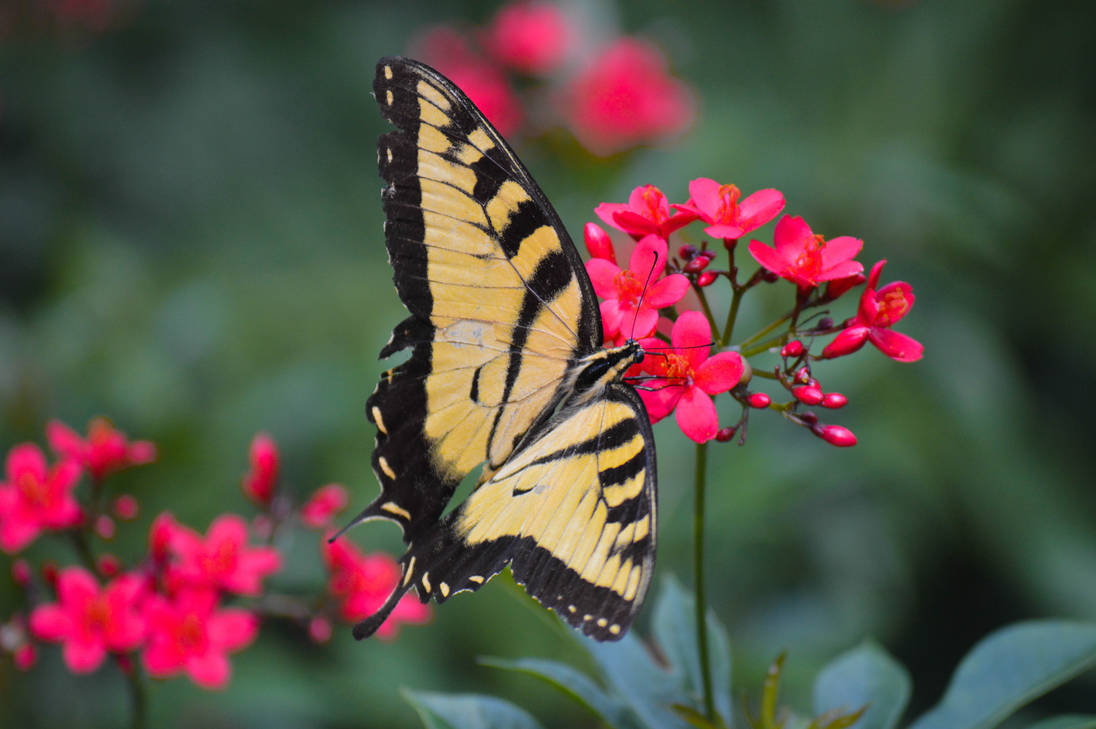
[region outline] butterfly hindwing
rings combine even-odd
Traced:
[[[561,400],[560,384],[577,356],[600,347],[602,335],[593,291],[576,250],[542,192],[504,141],[460,91],[431,68],[407,59],[385,58],[379,62],[373,90],[383,115],[398,128],[380,137],[377,162],[387,185],[384,196],[386,242],[398,293],[412,315],[396,327],[382,357],[410,347],[410,359],[386,372],[367,405],[367,415],[379,430],[373,461],[383,494],[361,515],[386,517],[402,524],[407,542],[437,520],[459,482],[482,462],[489,471],[501,466],[529,429]]]

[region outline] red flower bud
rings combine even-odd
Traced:
[[[251,444],[249,455],[250,469],[243,478],[241,484],[242,489],[246,496],[260,506],[268,505],[272,497],[274,488],[278,477],[279,465],[279,455],[275,443],[271,437],[264,433],[259,433],[254,438]]]
[[[781,356],[787,358],[795,358],[801,356],[804,351],[804,346],[800,340],[793,340],[785,344],[781,350]]]
[[[25,588],[29,585],[32,578],[32,571],[30,565],[25,559],[20,558],[13,561],[11,568],[11,575],[15,584],[21,588]]]
[[[818,405],[823,399],[823,393],[819,387],[811,385],[802,385],[804,386],[793,387],[791,392],[796,399],[808,405]]]
[[[811,382],[810,369],[804,365],[796,371],[794,378],[796,382],[803,384],[807,384]]]
[[[124,494],[117,497],[114,501],[112,507],[113,512],[120,520],[127,521],[136,518],[139,512],[139,506],[138,502],[134,496],[128,494]]]
[[[616,264],[616,258],[610,237],[606,231],[594,222],[587,222],[584,228],[584,240],[588,251],[592,258],[599,258],[604,259]]]
[[[683,271],[686,273],[697,273],[703,270],[710,264],[712,257],[703,253],[698,254],[684,266]]]
[[[697,285],[701,287],[706,287],[714,283],[718,276],[715,272],[709,271],[704,271],[698,276]]]
[[[50,587],[55,586],[58,576],[58,569],[57,564],[51,561],[48,561],[42,564],[41,570],[43,579]]]
[[[815,425],[818,421],[818,417],[813,411],[807,411],[800,414],[799,417],[802,422],[809,425]]]
[[[691,261],[698,253],[696,246],[689,244],[682,244],[677,251],[680,258],[686,261]]]
[[[36,663],[37,657],[37,651],[35,645],[28,642],[16,649],[13,655],[14,663],[17,669],[24,672],[29,670]]]
[[[737,431],[737,427],[728,426],[718,430],[715,436],[715,440],[719,442],[726,442],[733,439]]]
[[[822,407],[833,409],[838,409],[844,407],[847,403],[847,397],[840,393],[832,392],[825,394],[821,403]]]
[[[95,533],[102,539],[109,540],[114,538],[116,531],[114,520],[109,516],[104,514],[97,517],[94,526]]]
[[[308,629],[309,636],[315,643],[325,643],[330,640],[332,633],[332,626],[330,620],[324,617],[315,617],[309,622]]]
[[[832,445],[839,447],[850,447],[856,445],[857,441],[856,437],[851,431],[844,427],[839,425],[827,425],[812,427],[812,432],[819,437]]]
[[[724,248],[729,251],[733,251],[735,249],[738,239],[736,238],[724,238],[723,241]]]
[[[748,399],[749,405],[754,408],[761,409],[766,408],[771,404],[771,399],[766,393],[757,392],[750,395]]]
[[[121,570],[121,564],[119,559],[114,555],[109,553],[105,553],[97,559],[96,567],[99,573],[105,577],[110,578],[119,574]]]

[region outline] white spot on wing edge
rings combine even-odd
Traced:
[[[386,80],[392,80],[393,76],[393,72],[391,66],[385,64],[384,69],[384,73]]]
[[[449,596],[450,589],[447,583],[441,582],[438,586],[443,598]]]
[[[384,424],[381,412],[377,406],[373,406],[371,412],[373,416],[374,422],[378,429],[382,433],[387,434],[387,430]]]
[[[394,502],[389,501],[384,503],[380,507],[381,510],[400,517],[409,521],[411,517],[410,512],[404,509]]]
[[[403,586],[406,586],[410,581],[413,575],[413,570],[416,558],[412,556],[408,564],[406,573],[405,574],[403,582]]]
[[[468,576],[468,580],[477,584],[482,584],[484,581],[484,577],[477,575]]]
[[[431,592],[431,586],[428,577],[428,572],[424,572],[421,577],[420,580],[427,593]]]
[[[387,462],[385,458],[382,456],[378,458],[378,465],[384,474],[388,476],[391,479],[396,480],[396,474]]]

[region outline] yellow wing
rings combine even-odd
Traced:
[[[389,601],[391,607],[408,588],[416,587],[423,602],[432,597],[441,603],[458,591],[475,590],[510,563],[515,578],[532,596],[586,634],[598,640],[616,640],[628,629],[647,591],[654,566],[656,523],[656,465],[650,423],[636,393],[624,385],[611,385],[601,397],[564,410],[438,526],[431,538],[412,545],[404,559],[401,586]],[[384,622],[389,606],[358,628],[355,634],[369,634]]]
[[[552,412],[563,396],[561,385],[576,358],[600,348],[602,335],[596,300],[577,251],[544,195],[504,141],[460,90],[433,69],[408,59],[386,58],[379,62],[373,90],[383,115],[399,128],[379,138],[378,159],[381,176],[389,183],[384,192],[386,242],[398,293],[412,315],[398,326],[381,356],[411,347],[411,359],[385,373],[367,404],[367,415],[379,430],[372,462],[383,492],[358,518],[384,517],[400,523],[410,543],[437,521],[455,488],[468,473],[484,462],[486,475],[500,467],[532,426]]]

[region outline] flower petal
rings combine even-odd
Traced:
[[[780,275],[788,268],[788,262],[786,257],[781,255],[779,251],[768,245],[756,240],[751,240],[748,247],[749,252],[762,267],[771,272]]]
[[[839,279],[857,275],[863,271],[863,265],[856,261],[845,261],[837,264],[827,270],[823,269],[815,278],[818,282]]]
[[[805,240],[813,237],[813,233],[802,217],[785,215],[777,224],[774,233],[774,247],[784,260],[800,252],[804,245]]]
[[[622,326],[621,333],[629,339],[638,339],[646,337],[652,334],[658,322],[658,312],[650,308],[644,307],[635,312],[631,321],[621,321]]]
[[[219,650],[236,651],[246,646],[255,638],[259,626],[257,616],[249,611],[234,608],[222,610],[210,616],[206,624],[207,634],[212,645],[216,646]]]
[[[0,519],[0,548],[9,554],[15,554],[34,541],[41,532],[41,528],[37,523],[28,521],[22,518]]]
[[[39,481],[45,481],[47,477],[47,468],[45,456],[36,444],[29,443],[15,445],[9,452],[6,461],[6,472],[9,483],[17,483],[19,475],[28,473]]]
[[[67,607],[82,605],[95,598],[99,593],[99,586],[93,575],[85,568],[72,566],[62,569],[58,575],[57,590],[60,602]]]
[[[211,650],[202,655],[189,656],[185,662],[185,670],[194,682],[201,687],[212,690],[218,690],[226,687],[230,676],[230,665],[226,656],[222,653],[216,652]]]
[[[622,314],[619,300],[614,298],[602,301],[599,307],[602,319],[604,337],[607,339],[615,338],[619,333],[622,320]]]
[[[630,210],[628,204],[614,203],[601,203],[595,209],[595,213],[607,224],[619,230],[625,230],[615,221],[614,217],[617,213]]]
[[[687,277],[681,274],[670,274],[650,284],[646,294],[644,303],[654,309],[659,309],[675,304],[683,298],[689,289],[689,282]]]
[[[711,178],[697,178],[689,182],[690,198],[696,210],[707,223],[714,223],[716,214],[720,206],[720,184]]]
[[[697,387],[690,387],[685,389],[677,406],[675,413],[677,424],[685,435],[695,442],[703,443],[712,439],[718,431],[718,423],[715,405],[710,396]]]
[[[738,222],[745,234],[767,223],[777,216],[785,208],[785,198],[779,190],[769,188],[757,191],[740,201],[738,205]]]
[[[98,668],[106,655],[106,651],[102,642],[98,640],[70,640],[65,643],[63,649],[63,655],[65,663],[73,673],[88,673]]]
[[[863,246],[863,240],[849,236],[841,236],[825,241],[820,250],[823,271],[842,262],[853,259],[861,250]]]
[[[694,377],[695,385],[711,395],[729,390],[736,386],[741,378],[744,370],[743,360],[739,352],[720,352],[707,359],[696,371]]]
[[[921,359],[923,355],[923,345],[907,335],[888,329],[872,327],[868,334],[868,339],[884,354],[900,362],[913,362]]]
[[[596,294],[603,299],[614,299],[619,296],[615,281],[622,270],[615,264],[605,259],[598,258],[587,260],[585,266]]]
[[[873,265],[873,266],[868,277],[867,289],[874,289],[878,288],[878,282],[882,270],[886,263],[886,259],[882,259]]]
[[[639,241],[629,257],[629,269],[638,281],[654,281],[658,279],[665,268],[668,257],[668,246],[665,240],[656,235],[652,234],[646,236]]]
[[[671,413],[678,403],[684,388],[678,385],[666,386],[660,386],[659,381],[652,381],[650,385],[658,389],[650,390],[638,390],[639,394],[645,405],[651,423],[656,423]]]
[[[625,232],[635,235],[644,235],[659,232],[659,226],[647,218],[629,210],[625,210],[614,214],[615,227]]]
[[[57,420],[52,420],[47,425],[46,433],[47,439],[53,451],[60,456],[80,460],[85,457],[87,448],[85,443],[78,433],[65,424]]]
[[[64,639],[72,632],[73,624],[68,612],[57,604],[49,604],[36,607],[31,613],[29,623],[31,632],[37,637],[42,640],[58,642]]]
[[[247,543],[247,522],[241,517],[234,514],[225,514],[216,518],[211,524],[207,532],[206,542],[209,547],[214,548],[218,545],[225,544],[237,547],[241,547]]]
[[[705,228],[705,233],[714,238],[731,239],[737,239],[743,236],[748,230],[748,229],[738,225],[717,224]]]
[[[710,324],[703,313],[696,311],[686,311],[678,317],[674,324],[671,334],[671,341],[676,353],[685,358],[693,368],[697,367],[707,358],[712,340]]]
[[[172,675],[179,671],[185,659],[173,641],[166,636],[162,639],[155,639],[145,648],[142,654],[142,661],[149,675],[156,678],[164,678]]]

